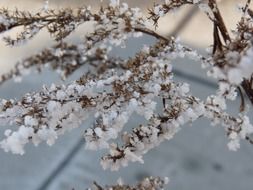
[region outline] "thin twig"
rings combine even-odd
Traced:
[[[211,9],[213,12],[215,19],[214,21],[218,27],[220,31],[224,41],[225,41],[225,44],[227,41],[231,41],[231,39],[229,35],[228,31],[226,27],[223,19],[219,10],[218,6],[216,2],[216,0],[209,0],[209,3],[208,4]]]
[[[152,30],[146,28],[142,28],[134,27],[132,29],[137,32],[141,32],[154,37],[158,39],[163,40],[167,42],[171,41],[170,40],[170,39],[163,36],[157,33]]]

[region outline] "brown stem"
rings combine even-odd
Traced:
[[[243,88],[245,92],[249,98],[249,99],[253,105],[253,89],[250,81],[246,80],[244,80],[241,84],[241,85]]]
[[[154,37],[158,39],[163,40],[167,42],[171,41],[167,38],[157,33],[152,30],[146,28],[142,28],[134,27],[132,29],[137,32],[141,32]]]
[[[251,0],[247,0],[245,7],[243,9],[243,13],[247,13],[246,12],[249,8],[249,6],[251,2]]]
[[[243,93],[240,86],[238,86],[238,89],[241,99],[240,112],[243,112],[245,109],[245,102],[244,98]]]
[[[216,0],[209,0],[209,3],[208,4],[210,8],[211,8],[214,15],[215,19],[214,21],[217,26],[218,27],[225,42],[226,43],[227,41],[231,41],[231,40],[226,27],[223,19],[221,15],[217,5]]]
[[[214,22],[213,37],[213,42],[214,40],[213,44],[214,42],[213,47],[213,54],[215,54],[217,50],[222,51],[222,43],[220,39],[218,27]]]

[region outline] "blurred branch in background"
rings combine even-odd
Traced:
[[[198,11],[198,7],[194,6],[195,7],[191,7],[188,11],[183,17],[181,20],[172,31],[169,35],[170,36],[177,36],[185,27],[191,20],[196,14]]]

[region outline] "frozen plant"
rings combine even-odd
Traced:
[[[140,182],[136,185],[134,186],[125,185],[119,180],[117,185],[112,186],[108,186],[104,187],[101,186],[95,182],[94,181],[93,187],[88,189],[89,190],[138,190],[153,190],[160,189],[169,182],[168,178],[163,179],[159,178],[148,177],[150,178],[146,178]]]
[[[244,6],[240,8],[242,17],[238,19],[237,28],[230,34],[227,29],[215,0],[166,0],[162,3],[156,3],[149,11],[148,17],[143,14],[139,8],[132,8],[118,0],[111,0],[108,6],[101,7],[97,12],[89,6],[71,9],[52,10],[48,6],[38,13],[16,10],[0,9],[0,33],[7,33],[16,27],[24,27],[16,38],[4,37],[4,41],[11,46],[19,45],[31,39],[43,29],[47,30],[55,41],[55,45],[21,61],[11,70],[0,77],[0,84],[11,79],[18,80],[28,73],[33,72],[35,67],[39,72],[49,67],[58,72],[64,79],[85,65],[87,69],[78,79],[66,85],[55,85],[45,86],[38,92],[27,93],[19,100],[0,100],[0,126],[18,126],[5,130],[5,137],[0,143],[1,148],[5,151],[17,154],[25,154],[24,146],[30,142],[37,146],[43,141],[52,146],[59,136],[78,127],[91,115],[95,116],[94,125],[86,130],[84,136],[86,143],[86,148],[94,150],[107,149],[109,153],[101,158],[101,164],[104,169],[117,170],[121,167],[125,167],[131,162],[144,162],[143,155],[164,141],[172,139],[179,130],[187,123],[192,123],[201,117],[208,118],[212,124],[223,126],[228,138],[228,148],[234,151],[240,148],[240,141],[245,140],[253,144],[251,137],[253,128],[246,109],[247,103],[253,104],[253,11],[249,8],[251,1],[247,0]],[[185,5],[196,6],[205,13],[213,24],[213,37],[212,52],[207,55],[201,55],[196,51],[180,43],[172,37],[166,37],[159,34],[149,26],[153,25],[157,28],[160,18]],[[196,61],[207,75],[217,80],[218,90],[204,99],[192,95],[190,86],[186,81],[178,82],[173,79],[173,64],[178,57]],[[143,34],[156,37],[156,43],[150,46],[145,45],[143,49],[134,56],[128,59],[110,56],[111,47],[124,47],[126,39],[139,37]],[[72,44],[65,40],[68,36],[84,23],[92,23],[94,31],[86,34],[81,42]],[[137,185],[137,189],[160,189],[169,180],[157,178],[149,178]],[[141,124],[133,128],[132,132],[127,132],[124,128],[132,114],[137,114],[145,118],[145,125]],[[227,101],[234,101],[238,95],[241,99],[241,105],[236,115],[231,115],[227,109]],[[94,189],[136,189],[128,186],[121,185],[104,188],[95,183]],[[163,107],[158,114],[156,105],[159,98],[163,103]],[[121,138],[121,144],[117,144],[119,138]]]

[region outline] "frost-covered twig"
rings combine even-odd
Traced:
[[[76,80],[65,85],[57,85],[53,84],[48,87],[44,86],[41,91],[28,93],[19,100],[1,100],[0,107],[0,126],[12,126],[5,131],[5,138],[0,142],[0,146],[7,152],[25,154],[25,145],[30,142],[36,145],[44,141],[51,146],[58,137],[68,131],[81,126],[89,116],[94,115],[94,124],[90,127],[86,127],[84,135],[86,142],[86,148],[94,150],[103,149],[108,149],[109,153],[102,158],[101,164],[106,169],[116,170],[123,166],[127,166],[129,162],[144,162],[143,156],[151,149],[156,147],[163,141],[171,139],[185,125],[191,123],[202,117],[209,119],[211,124],[224,126],[229,140],[228,147],[232,150],[237,150],[240,146],[240,141],[244,139],[253,144],[251,137],[253,130],[246,108],[245,93],[253,105],[253,14],[249,7],[251,0],[246,1],[245,7],[241,8],[242,15],[235,30],[230,35],[223,20],[222,15],[215,0],[167,0],[163,3],[157,3],[149,12],[149,18],[145,17],[139,8],[129,8],[126,3],[120,4],[118,0],[112,0],[110,4],[95,12],[89,6],[76,9],[48,10],[35,14],[18,10],[12,11],[5,9],[0,9],[0,32],[7,32],[17,27],[24,27],[20,35],[16,39],[4,38],[9,45],[15,45],[30,39],[38,33],[41,29],[46,28],[53,38],[57,41],[56,45],[21,61],[8,73],[1,76],[0,83],[28,74],[33,67],[40,71],[47,67],[60,71],[63,78],[67,77],[82,67],[86,70]],[[173,37],[167,38],[148,27],[153,23],[158,26],[160,17],[186,4],[197,5],[209,18],[213,25],[213,51],[204,56],[191,48],[183,45]],[[186,58],[199,62],[207,76],[212,77],[217,80],[218,89],[202,100],[197,95],[193,96],[187,81],[175,81],[173,77],[173,66],[178,58]],[[150,46],[145,45],[135,56],[125,59],[110,55],[111,50],[114,46],[124,48],[126,40],[133,37],[139,37],[144,34],[149,35],[156,38],[156,42]],[[76,44],[67,43],[65,38],[79,26],[88,22],[93,24],[93,31],[85,35],[82,41]],[[138,189],[158,189],[165,183],[162,179],[150,178],[134,187]],[[227,108],[227,100],[236,100],[239,91],[242,101],[239,112],[232,115]],[[137,114],[143,117],[143,123],[133,127],[129,133],[125,126],[133,114]],[[103,188],[95,183],[94,187],[98,189],[135,189],[133,187],[121,185]],[[162,102],[163,108],[156,106],[158,101]],[[116,143],[121,136],[121,143]]]
[[[165,185],[167,185],[169,181],[169,179],[165,177],[164,179],[158,178],[150,177],[144,179],[137,184],[133,186],[121,184],[123,183],[120,180],[117,185],[111,186],[106,185],[108,186],[103,187],[97,183],[95,182],[94,181],[93,187],[88,189],[89,190],[138,190],[163,190]]]

